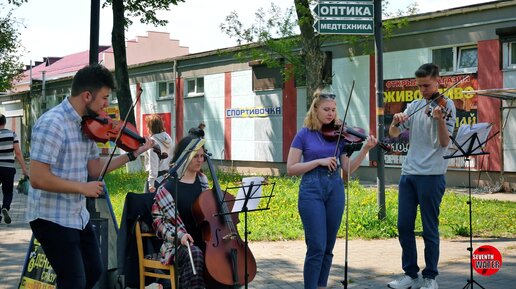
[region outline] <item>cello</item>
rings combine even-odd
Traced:
[[[194,217],[202,232],[203,240],[205,243],[205,281],[207,285],[218,283],[231,286],[241,286],[250,282],[254,279],[257,270],[255,258],[249,249],[242,240],[239,235],[236,226],[238,222],[238,214],[231,214],[231,209],[228,204],[234,205],[235,197],[229,194],[225,194],[220,188],[215,171],[211,162],[209,155],[205,152],[205,156],[213,181],[213,189],[209,189],[202,192],[195,202],[192,208]]]

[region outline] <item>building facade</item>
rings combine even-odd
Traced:
[[[468,93],[470,91],[516,87],[516,1],[495,1],[488,3],[416,15],[408,17],[409,24],[395,31],[392,37],[384,40],[383,66],[384,88],[384,108],[377,109],[375,79],[375,56],[343,42],[324,43],[323,50],[331,53],[332,83],[327,89],[337,95],[338,115],[344,116],[353,81],[355,85],[346,120],[347,125],[364,129],[366,133],[377,134],[377,114],[384,113],[385,125],[389,125],[393,114],[402,110],[406,104],[420,96],[414,84],[414,72],[422,63],[433,62],[440,66],[442,75],[441,92],[454,101],[458,110],[456,126],[485,122],[492,123],[491,133],[497,135],[489,140],[485,149],[490,155],[473,157],[471,163],[477,182],[504,182],[512,191],[516,170],[516,136],[513,128],[516,124],[516,116],[511,111],[514,106],[514,101]],[[158,113],[166,120],[168,130],[176,141],[186,134],[189,128],[197,126],[202,120],[206,125],[206,147],[218,165],[235,168],[243,172],[256,172],[274,174],[283,173],[290,144],[296,132],[301,128],[306,109],[306,92],[304,87],[297,87],[294,80],[283,81],[277,70],[268,68],[253,61],[241,63],[232,56],[241,48],[233,47],[217,51],[161,57],[130,65],[129,72],[132,90],[143,89],[141,100],[135,108],[138,130],[144,134],[144,121],[147,114]],[[18,96],[24,125],[28,128],[40,114],[69,94],[71,74],[46,82],[39,95],[28,97],[26,91],[16,92],[2,97],[0,108],[7,113]],[[392,143],[394,150],[385,156],[387,183],[396,183],[399,176],[399,168],[408,147],[405,140],[387,138],[381,141]],[[450,160],[450,168],[447,176],[449,185],[467,184],[467,165],[462,158]],[[363,180],[375,181],[377,155],[373,150],[356,173]],[[116,101],[114,97],[112,104],[116,112]],[[353,56],[348,52],[354,48]],[[459,82],[454,88],[446,89]]]

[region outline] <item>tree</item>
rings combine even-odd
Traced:
[[[326,55],[321,49],[323,43],[329,41],[338,41],[356,44],[367,50],[372,40],[371,36],[352,36],[322,35],[316,34],[313,27],[314,19],[311,8],[318,1],[308,0],[294,0],[294,6],[290,8],[284,13],[273,2],[268,12],[260,8],[255,14],[256,20],[250,27],[244,28],[235,11],[226,17],[226,22],[220,25],[221,30],[232,38],[236,38],[238,45],[250,44],[236,56],[241,59],[258,59],[269,67],[281,67],[281,59],[293,65],[293,70],[284,70],[283,75],[287,78],[295,76],[297,80],[304,81],[306,87],[307,111],[311,103],[311,97],[316,89],[325,87],[331,79],[325,79],[323,72]],[[408,6],[406,11],[400,10],[390,14],[386,12],[388,2],[384,0],[383,14],[391,20],[384,21],[383,28],[385,37],[391,36],[394,28],[406,25],[408,21],[404,18],[391,18],[395,16],[410,15],[417,13],[417,4],[412,4]],[[353,51],[350,51],[350,56],[353,56]],[[298,19],[294,18],[294,11]],[[297,35],[296,25],[299,31]]]
[[[20,50],[23,48],[19,38],[20,34],[17,29],[19,24],[16,19],[12,15],[12,9],[4,16],[0,16],[0,91],[6,91],[12,88],[12,84],[19,76],[23,66],[20,59]]]
[[[169,10],[170,5],[176,5],[180,2],[186,2],[183,0],[107,0],[103,7],[112,4],[113,18],[112,42],[115,64],[115,75],[117,83],[117,98],[121,117],[125,118],[132,105],[132,101],[130,89],[125,44],[125,29],[132,24],[131,18],[139,18],[141,23],[150,24],[157,26],[165,26],[169,21],[157,19],[156,11],[161,10]],[[130,123],[135,124],[134,114],[130,114],[127,118]]]

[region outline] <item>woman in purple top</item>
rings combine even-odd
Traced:
[[[377,141],[373,136],[369,136],[365,142],[357,157],[351,160],[347,156],[344,150],[345,143],[341,140],[337,153],[335,154],[337,141],[329,141],[324,138],[321,131],[322,126],[337,119],[335,95],[316,91],[310,108],[304,120],[304,127],[298,132],[293,141],[289,153],[287,163],[287,175],[303,175],[299,189],[298,208],[304,228],[307,251],[304,264],[304,289],[326,288],[333,255],[332,251],[336,240],[336,236],[341,223],[345,200],[344,195],[344,186],[339,169],[341,166],[343,174],[347,174],[348,167],[351,173],[356,170],[370,149],[376,145]]]

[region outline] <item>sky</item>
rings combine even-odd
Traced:
[[[42,61],[44,57],[58,57],[84,51],[89,49],[90,26],[90,0],[30,0],[19,7],[0,5],[0,16],[4,17],[8,8],[14,8],[13,16],[24,25],[17,28],[21,34],[20,39],[26,51],[22,57],[23,64],[29,64],[30,60],[35,61]],[[160,17],[169,20],[169,24],[163,27],[145,26],[136,20],[126,33],[127,40],[131,40],[139,36],[146,36],[148,31],[169,32],[171,39],[179,40],[181,46],[189,47],[191,53],[195,53],[233,46],[237,45],[236,41],[230,38],[220,30],[220,24],[224,22],[225,17],[233,11],[237,12],[244,25],[249,25],[255,21],[254,12],[260,8],[267,9],[272,1],[283,9],[293,6],[294,0],[189,0],[171,7],[170,11],[160,12]],[[404,9],[411,3],[417,2],[420,13],[446,9],[480,3],[489,2],[493,0],[428,0],[424,1],[408,0],[390,0],[389,10],[394,11],[400,9]],[[101,9],[100,16],[99,45],[111,45],[112,14],[111,7]]]

